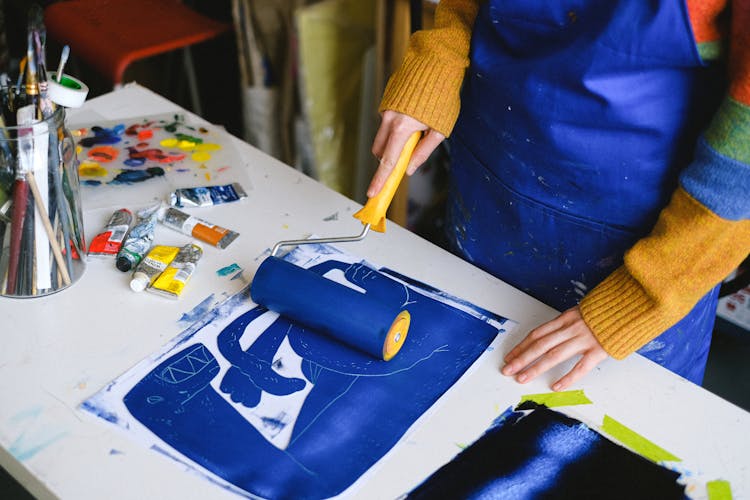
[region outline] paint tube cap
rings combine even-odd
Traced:
[[[147,287],[149,283],[149,278],[145,273],[141,272],[135,272],[132,277],[130,284],[130,288],[135,292],[140,292],[144,291]]]

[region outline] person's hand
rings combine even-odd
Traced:
[[[431,129],[426,125],[407,115],[389,110],[383,112],[381,124],[376,134],[372,147],[372,152],[379,160],[379,165],[367,190],[367,196],[371,198],[379,193],[388,177],[393,170],[408,139],[414,132],[421,131],[425,132],[416,147],[413,153],[406,171],[407,175],[411,175],[428,159],[430,155],[445,138],[443,134]]]
[[[527,383],[555,366],[577,355],[583,356],[568,373],[552,385],[553,391],[562,391],[591,371],[595,366],[609,356],[581,317],[580,309],[576,306],[568,310],[553,320],[541,325],[532,331],[504,357],[505,365],[500,372],[507,376],[514,376],[519,383]]]

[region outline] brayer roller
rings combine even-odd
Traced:
[[[378,358],[388,361],[400,350],[406,338],[411,320],[408,310],[382,302],[371,296],[324,277],[312,271],[295,265],[276,256],[281,247],[305,244],[336,243],[364,240],[370,229],[385,233],[386,212],[401,181],[421,134],[417,132],[410,137],[403,149],[396,165],[378,195],[369,199],[363,208],[353,215],[365,226],[360,234],[352,236],[299,240],[287,240],[276,243],[271,252],[271,256],[263,261],[255,275],[250,290],[253,301],[297,322]]]

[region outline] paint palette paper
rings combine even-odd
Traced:
[[[149,204],[166,198],[171,191],[178,188],[223,184],[239,180],[247,191],[250,187],[246,177],[239,178],[242,162],[231,143],[231,136],[219,128],[191,122],[188,116],[180,114],[167,114],[124,120],[95,123],[72,130],[77,143],[82,199],[85,209],[130,207]]]
[[[476,361],[497,336],[514,327],[516,323],[384,268],[378,268],[327,245],[302,245],[287,255],[286,260],[381,299],[407,305],[413,321],[405,343],[398,355],[389,362],[378,360],[291,322],[251,302],[247,288],[219,306],[171,342],[82,404],[82,408],[117,426],[144,445],[168,456],[238,495],[265,498],[328,498],[346,491],[405,436],[407,432]]]

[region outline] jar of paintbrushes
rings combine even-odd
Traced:
[[[45,112],[41,111],[37,91],[24,86],[15,88],[2,85],[3,114],[0,129],[0,295],[8,297],[39,297],[65,289],[77,281],[85,270],[85,247],[75,144],[65,125],[65,109],[54,105]]]

